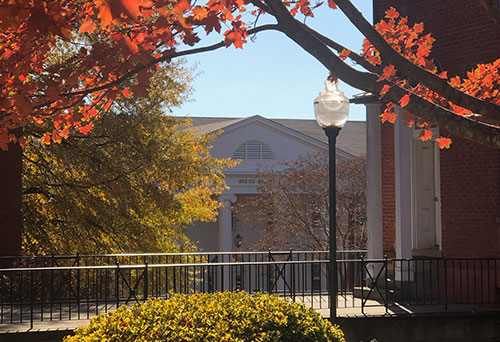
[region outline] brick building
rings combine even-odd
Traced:
[[[369,253],[371,257],[393,256],[407,258],[422,256],[451,258],[456,257],[500,257],[500,151],[471,142],[451,134],[453,142],[450,149],[440,150],[433,141],[422,142],[418,139],[419,131],[408,127],[400,120],[394,124],[379,124],[380,104],[368,103],[367,108],[368,209]],[[479,63],[488,63],[500,58],[500,26],[493,21],[478,1],[453,0],[374,0],[374,22],[378,22],[384,15],[385,10],[393,6],[404,16],[408,16],[409,23],[424,22],[425,33],[430,33],[436,39],[431,57],[451,76],[462,75]],[[432,133],[447,136],[448,132],[435,127]]]

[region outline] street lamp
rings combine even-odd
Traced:
[[[319,96],[314,101],[314,110],[317,122],[321,128],[323,128],[328,138],[329,150],[329,240],[330,256],[329,269],[330,307],[330,320],[333,324],[337,316],[336,303],[337,295],[337,269],[336,246],[336,138],[347,120],[349,109],[349,99],[345,96],[343,92],[338,90],[337,86],[338,82],[333,83],[327,80],[325,83],[325,90],[320,92]]]

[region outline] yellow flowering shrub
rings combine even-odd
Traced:
[[[77,329],[74,336],[67,336],[63,342],[185,342],[189,341],[238,342],[345,342],[342,331],[320,316],[317,312],[300,304],[283,300],[274,295],[260,294],[252,295],[242,292],[225,292],[221,293],[185,295],[174,295],[168,299],[149,300],[142,304],[130,308],[122,307],[113,312],[93,318],[88,326]]]

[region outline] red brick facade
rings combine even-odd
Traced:
[[[395,257],[395,231],[396,227],[395,206],[395,179],[394,156],[394,125],[389,123],[381,124],[381,148],[382,180],[382,212],[383,248],[384,254],[390,257]]]
[[[453,142],[450,149],[440,151],[442,238],[444,257],[483,257],[500,256],[500,157],[500,152],[465,140],[457,136],[451,136]],[[374,16],[376,21],[383,16],[386,9],[393,5],[403,15],[409,17],[409,22],[424,22],[425,32],[431,32],[436,41],[433,50],[433,57],[450,75],[463,74],[477,64],[490,62],[500,57],[500,30],[487,15],[485,10],[477,1],[455,0],[374,0]],[[384,251],[394,250],[395,238],[395,192],[394,169],[394,131],[384,123],[381,130],[382,138],[382,182]]]
[[[440,154],[441,171],[442,225],[442,233],[443,249],[446,257],[483,257],[500,256],[499,234],[500,226],[497,221],[500,217],[500,151],[475,144],[454,135],[452,146],[449,150],[443,150]]]

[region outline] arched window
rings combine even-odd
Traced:
[[[274,155],[270,147],[266,144],[262,142],[258,141],[249,141],[242,144],[237,148],[232,157],[234,159],[274,159]]]

